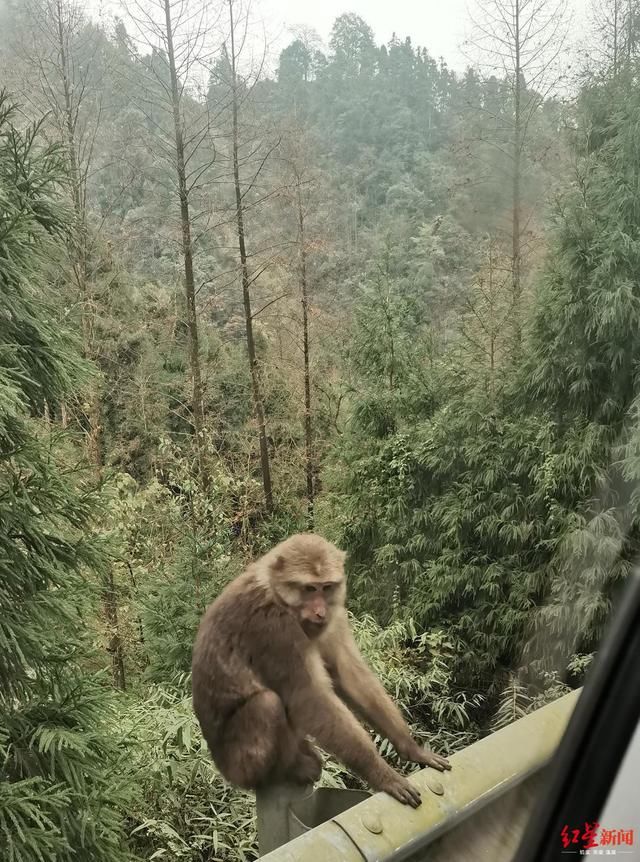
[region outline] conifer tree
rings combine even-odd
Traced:
[[[38,124],[21,133],[15,126],[15,110],[5,93],[0,93],[0,290],[3,305],[0,323],[0,858],[8,862],[124,861],[119,806],[123,801],[114,771],[116,749],[105,728],[110,713],[109,696],[96,679],[81,668],[87,654],[82,616],[90,597],[82,569],[101,565],[101,559],[88,534],[94,506],[70,478],[71,471],[56,461],[54,442],[41,418],[47,410],[52,416],[70,394],[82,366],[72,345],[65,342],[51,321],[55,318],[43,301],[43,271],[63,237],[66,216],[59,192],[64,154],[56,147],[40,147]]]

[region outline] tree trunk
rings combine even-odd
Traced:
[[[635,53],[635,43],[636,39],[635,32],[635,4],[631,0],[628,4],[627,40],[627,60],[631,60]]]
[[[496,340],[499,329],[496,306],[497,292],[494,276],[494,263],[493,248],[490,240],[489,249],[489,289],[488,293],[489,297],[490,333],[490,366],[492,386],[492,391],[494,384],[495,358],[495,350]]]
[[[80,168],[76,135],[76,123],[77,117],[73,102],[73,88],[63,20],[63,3],[57,0],[55,7],[59,57],[64,102],[63,119],[66,147],[68,156],[74,221],[72,263],[82,302],[81,321],[84,357],[93,359],[92,332],[92,313],[87,250],[88,246],[84,183]],[[103,606],[106,620],[111,632],[109,651],[112,655],[114,684],[123,689],[125,685],[123,648],[118,629],[118,615],[113,575],[110,571],[107,587],[103,592]],[[87,449],[89,461],[93,468],[97,481],[100,481],[102,472],[101,421],[102,412],[99,389],[93,382],[89,395]],[[67,426],[66,404],[62,403],[62,419],[63,427]]]
[[[84,357],[92,359],[92,315],[87,256],[87,230],[84,189],[78,158],[78,147],[76,137],[76,115],[73,104],[72,85],[63,20],[63,5],[61,0],[56,1],[56,25],[58,40],[58,48],[64,100],[64,121],[65,143],[68,157],[74,220],[72,264],[81,299],[81,322]],[[95,384],[92,383],[89,398],[87,447],[89,460],[99,481],[102,467],[101,442],[101,408],[100,397]]]
[[[266,509],[269,514],[273,511],[273,498],[265,414],[261,391],[260,372],[255,347],[250,291],[250,283],[246,249],[244,226],[244,212],[241,189],[239,159],[238,104],[238,95],[233,7],[233,0],[228,0],[229,8],[231,50],[230,58],[232,81],[232,146],[238,244],[241,268],[241,275],[247,346],[255,413],[258,426],[260,450],[261,468]]]
[[[107,650],[112,656],[112,672],[115,685],[122,690],[126,688],[123,646],[119,631],[119,624],[117,602],[117,596],[113,572],[110,568],[103,593],[103,600],[109,636]]]
[[[138,637],[140,646],[144,648],[145,642],[144,629],[141,614],[137,614],[136,619],[138,630]],[[131,563],[127,560],[126,564],[129,572],[132,588],[137,595],[138,590],[138,586]]]
[[[514,320],[514,346],[517,351],[521,343],[521,195],[520,187],[521,183],[522,113],[521,109],[522,89],[520,15],[520,0],[515,1],[515,28],[514,37],[515,59],[515,120],[513,162],[512,210],[512,300]]]
[[[614,0],[613,40],[613,74],[616,78],[618,74],[618,22],[619,0]]]
[[[78,280],[82,293],[86,292],[87,274],[86,247],[86,220],[84,216],[84,203],[82,191],[82,184],[78,161],[75,131],[76,125],[76,118],[74,114],[72,95],[72,88],[64,29],[62,1],[58,0],[56,7],[56,22],[60,63],[60,70],[62,79],[64,100],[64,120],[71,186],[76,229],[74,238],[76,257],[73,264],[77,269]]]
[[[303,319],[304,388],[305,398],[305,464],[308,516],[308,529],[313,531],[314,521],[314,469],[311,398],[309,329],[308,324],[308,290],[306,264],[306,248],[304,215],[299,181],[297,185],[298,227],[299,259],[301,295]]]
[[[204,486],[208,486],[208,472],[203,452],[204,413],[202,380],[199,357],[199,343],[195,288],[193,268],[193,257],[189,200],[185,165],[184,142],[180,112],[180,97],[174,50],[170,0],[164,0],[168,60],[170,71],[176,157],[176,168],[180,203],[182,240],[185,280],[185,292],[189,348],[189,355],[192,389],[192,423],[194,431],[200,471]]]

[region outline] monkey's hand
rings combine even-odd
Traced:
[[[403,804],[407,804],[414,808],[418,808],[422,803],[420,792],[403,776],[391,770],[381,781],[377,782],[375,789],[379,791],[385,792]]]
[[[434,753],[428,748],[419,746],[416,742],[412,741],[411,745],[397,752],[405,759],[423,766],[428,766],[441,771],[451,770],[451,765],[447,759]]]

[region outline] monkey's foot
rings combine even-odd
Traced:
[[[315,753],[300,752],[296,760],[290,769],[289,776],[295,783],[312,784],[316,782],[320,777],[322,770],[322,762],[319,756]]]

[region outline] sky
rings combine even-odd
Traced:
[[[267,15],[272,27],[307,25],[316,30],[323,40],[327,41],[331,28],[336,17],[345,12],[352,12],[361,16],[372,28],[379,43],[388,42],[394,32],[400,38],[410,35],[414,44],[426,47],[431,55],[437,57],[442,56],[453,63],[453,58],[459,54],[458,46],[463,40],[468,17],[467,12],[467,0],[368,0],[322,0],[316,3],[303,0],[260,0],[261,10]]]
[[[372,28],[378,43],[388,42],[394,33],[400,38],[410,35],[415,46],[425,47],[434,58],[443,57],[452,68],[462,71],[467,64],[463,47],[464,38],[469,35],[470,15],[476,6],[476,0],[386,0],[251,0],[254,20],[263,20],[271,51],[276,58],[283,47],[291,41],[296,27],[305,26],[314,29],[326,45],[335,18],[346,12],[352,12],[361,16]],[[569,0],[571,13],[574,21],[573,34],[579,33],[584,28],[587,11],[593,0]],[[101,12],[109,14],[117,10],[117,0],[85,0],[86,7],[95,15]]]

